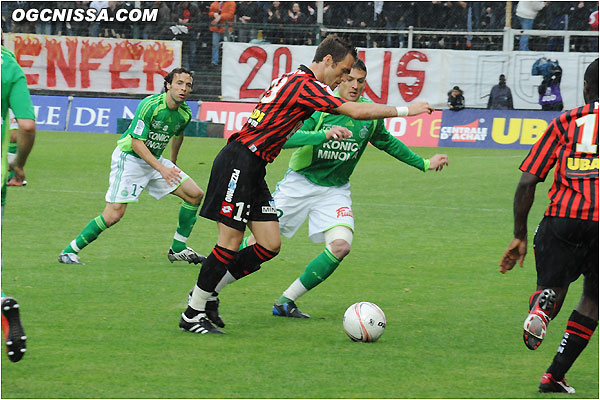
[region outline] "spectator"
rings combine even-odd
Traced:
[[[592,12],[589,16],[589,20],[588,24],[589,24],[591,30],[598,32],[599,30],[599,12],[596,4],[596,10]],[[594,52],[598,52],[598,48],[599,42],[597,35],[596,37],[589,38],[590,48],[590,50]]]
[[[169,29],[169,23],[173,21],[172,12],[166,2],[162,1],[154,1],[147,7],[150,9],[158,9],[157,18],[155,22],[147,22],[144,27],[143,36],[144,39],[161,40],[170,40],[173,36]],[[150,3],[141,3],[144,5]]]
[[[238,41],[243,42],[248,42],[253,39],[257,38],[257,27],[246,27],[247,24],[252,24],[263,23],[264,15],[262,7],[257,1],[245,1],[237,3],[236,7],[237,11],[237,17],[238,27],[237,31],[238,37]]]
[[[214,1],[211,5],[209,11],[209,16],[212,18],[211,25],[218,25],[216,26],[211,26],[210,30],[212,33],[212,54],[211,63],[213,67],[219,66],[219,48],[225,32],[225,26],[227,26],[228,33],[233,33],[233,28],[229,25],[234,21],[236,9],[236,5],[235,1]],[[219,25],[226,25],[224,26],[217,26]]]
[[[278,44],[283,42],[283,29],[281,29],[283,26],[285,15],[285,10],[280,1],[273,1],[271,7],[267,11],[267,21],[269,24],[278,25],[278,27],[271,30],[267,36],[268,40],[272,43]]]
[[[66,30],[68,35],[73,36],[88,36],[89,32],[89,27],[90,23],[84,20],[85,21],[71,21],[65,23]],[[75,9],[81,9],[84,13],[89,7],[89,2],[83,1],[75,1],[73,7]]]
[[[568,21],[569,3],[557,1],[550,1],[547,7],[550,20],[549,21],[549,29],[554,31],[561,30],[566,30],[568,25]],[[547,51],[563,51],[563,46],[564,40],[562,36],[560,37],[552,37],[548,40]]]
[[[517,5],[516,14],[519,19],[521,28],[525,30],[529,30],[533,28],[533,23],[536,16],[540,10],[544,8],[545,4],[543,1],[519,1]],[[520,51],[529,51],[529,35],[520,35],[519,48]]]
[[[458,86],[454,86],[452,90],[448,92],[448,99],[447,103],[450,110],[455,111],[459,111],[465,108],[465,100],[463,95],[463,91]]]
[[[177,38],[182,40],[182,66],[193,72],[196,64],[195,60],[197,51],[197,28],[193,25],[199,22],[200,15],[200,11],[197,5],[189,1],[183,1],[176,6],[173,19],[179,24],[185,26],[187,29],[187,34],[185,28]]]
[[[92,1],[88,4],[90,9],[95,9],[97,14],[98,13],[103,9],[108,7],[109,6],[108,1]],[[89,24],[89,36],[93,37],[97,37],[99,36],[100,28],[100,22],[94,22]]]
[[[488,102],[487,109],[506,110],[514,110],[513,103],[512,94],[510,88],[506,84],[506,79],[504,74],[499,75],[499,83],[493,86],[490,93]]]
[[[305,14],[301,11],[300,6],[298,2],[294,2],[291,9],[287,11],[287,16],[283,19],[288,27],[292,27],[294,25],[303,25],[307,24],[307,18]],[[299,45],[305,44],[306,37],[301,27],[299,30],[298,28],[294,30],[288,30],[286,35],[288,44]]]
[[[123,7],[116,1],[108,1],[107,14],[107,20],[100,23],[99,36],[109,38],[124,38],[124,23],[116,21],[116,12]]]

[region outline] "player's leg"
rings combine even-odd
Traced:
[[[319,187],[311,184],[304,189],[312,191],[311,202],[314,206],[309,210],[309,237],[315,242],[325,242],[325,249],[312,260],[306,267],[304,271],[282,294],[273,307],[273,315],[280,316],[302,318],[309,318],[308,314],[302,313],[295,304],[296,300],[310,290],[317,286],[331,275],[350,251],[353,237],[354,222],[352,212],[349,185],[344,185],[340,187]]]
[[[309,318],[309,315],[302,312],[298,308],[295,303],[297,299],[324,281],[334,272],[346,255],[349,254],[353,237],[353,233],[351,229],[345,226],[338,225],[328,230],[324,233],[326,245],[325,249],[308,264],[303,272],[283,293],[277,301],[273,308],[273,315],[300,318]]]
[[[58,260],[60,263],[71,264],[79,264],[83,265],[78,254],[81,250],[98,238],[103,231],[120,221],[124,214],[128,203],[107,203],[103,213],[92,219],[77,236],[76,238],[71,241],[59,255]]]
[[[207,304],[212,297],[216,287],[227,271],[228,265],[233,262],[240,244],[243,238],[243,231],[227,226],[220,222],[217,222],[219,237],[217,243],[202,265],[195,285],[190,296],[187,308],[182,315],[179,325],[181,329],[196,333],[225,333],[219,329],[214,327],[207,318]]]
[[[589,342],[598,325],[598,272],[599,268],[598,257],[598,224],[583,222],[592,228],[586,232],[585,228],[579,228],[588,243],[591,238],[591,247],[575,246],[572,254],[577,258],[576,262],[584,266],[583,270],[584,276],[583,292],[580,302],[570,316],[564,334],[552,363],[542,378],[539,386],[540,392],[563,392],[572,393],[576,391],[565,382],[565,375]]]
[[[6,297],[2,291],[0,304],[2,308],[1,319],[1,323],[7,354],[9,358],[12,362],[18,362],[24,355],[26,351],[26,336],[20,320],[20,307],[17,301],[11,297]]]
[[[168,256],[170,262],[179,261],[186,261],[197,264],[203,261],[205,257],[198,254],[186,244],[197,219],[198,210],[203,197],[204,193],[196,183],[190,177],[182,182],[172,194],[177,196],[184,200],[179,212],[178,224]]]
[[[123,152],[118,147],[112,152],[111,163],[111,170],[109,180],[109,187],[105,196],[107,204],[102,214],[96,217],[89,222],[75,239],[71,241],[59,255],[58,261],[67,264],[82,264],[78,255],[81,250],[92,242],[105,230],[119,221],[123,217],[128,203],[137,202],[139,197],[149,180],[149,169],[153,170],[147,163]]]

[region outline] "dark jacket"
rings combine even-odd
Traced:
[[[510,88],[506,85],[502,85],[498,84],[492,87],[488,101],[487,108],[488,109],[510,110],[514,109],[513,104],[512,94]]]

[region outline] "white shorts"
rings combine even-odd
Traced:
[[[293,236],[308,217],[309,223],[309,237],[314,243],[324,242],[324,232],[335,226],[341,225],[349,228],[354,232],[354,221],[351,207],[352,203],[350,195],[350,184],[333,187],[327,187],[316,185],[300,174],[292,170],[288,170],[283,180],[278,183],[273,196],[278,213],[281,234],[289,238]]]
[[[117,147],[112,154],[109,187],[105,197],[106,201],[110,203],[129,203],[139,201],[139,197],[143,190],[147,190],[149,194],[158,200],[168,194],[176,190],[179,185],[171,185],[163,178],[161,174],[142,159],[123,152]],[[157,160],[169,168],[176,166],[169,160],[161,157]],[[180,171],[181,183],[190,177],[182,171]]]

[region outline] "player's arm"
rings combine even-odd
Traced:
[[[157,159],[154,156],[146,146],[143,140],[135,138],[132,138],[132,145],[133,151],[145,161],[153,168],[158,171],[161,175],[169,184],[174,185],[179,184],[181,180],[179,174],[181,171],[176,167],[169,168],[165,166]]]
[[[429,159],[425,159],[415,153],[406,146],[402,141],[391,135],[384,125],[384,121],[380,120],[377,125],[370,141],[377,148],[386,152],[397,159],[422,171],[432,170],[441,171],[443,167],[448,165],[448,159],[447,155],[441,154],[437,154]]]
[[[336,112],[345,115],[357,120],[368,120],[379,119],[402,116],[413,116],[425,113],[431,114],[434,110],[427,102],[417,102],[412,104],[407,107],[398,107],[382,105],[371,103],[346,102],[333,110]]]
[[[327,114],[320,112],[315,112],[303,124],[286,142],[282,148],[295,148],[302,147],[306,145],[310,145],[317,146],[331,139],[340,140],[352,136],[352,133],[346,127],[335,126],[330,129],[321,129],[323,120]]]
[[[513,205],[514,223],[514,237],[505,252],[500,263],[500,272],[505,273],[513,268],[517,260],[522,268],[525,256],[527,252],[527,221],[528,215],[534,201],[536,186],[542,179],[528,172],[523,172],[520,180],[516,188]]]
[[[25,174],[24,167],[28,157],[34,144],[36,131],[35,115],[29,92],[24,74],[22,72],[20,77],[14,84],[11,91],[9,102],[19,126],[19,131],[17,135],[17,153],[15,158],[9,168],[16,173],[7,185],[21,185],[25,179]]]

